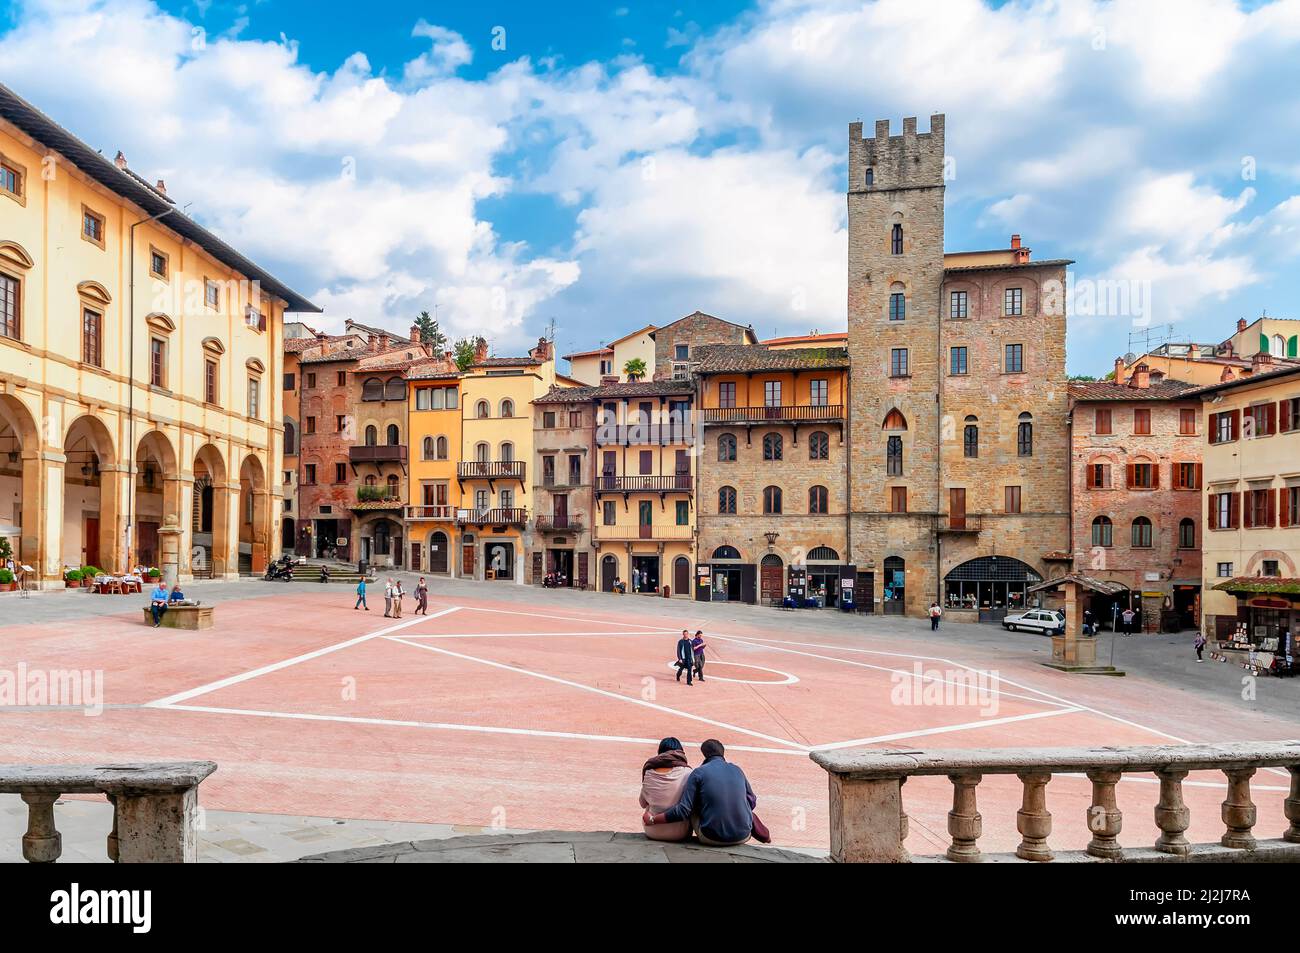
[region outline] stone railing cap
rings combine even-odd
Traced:
[[[0,793],[35,793],[44,792],[67,793],[175,793],[195,787],[217,769],[216,763],[211,761],[183,761],[177,762],[93,765],[80,764],[62,765],[0,765]]]
[[[1300,741],[1282,741],[1184,745],[1076,748],[1058,747],[986,749],[934,749],[922,751],[889,751],[867,748],[812,751],[809,757],[828,772],[861,780],[886,779],[918,775],[945,775],[966,773],[1011,774],[1035,770],[1053,773],[1077,772],[1089,769],[1110,769],[1135,772],[1159,771],[1171,768],[1190,771],[1243,767],[1268,767],[1300,765]]]

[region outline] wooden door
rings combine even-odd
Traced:
[[[448,572],[449,554],[449,544],[447,536],[440,531],[433,533],[430,540],[429,563],[428,571],[436,573],[444,573]]]
[[[745,564],[740,567],[740,599],[747,604],[754,604],[757,599],[757,567],[752,564]]]
[[[98,517],[85,517],[84,522],[83,537],[85,550],[82,565],[91,565],[111,570],[112,567],[100,566],[101,557],[99,548],[100,544],[99,521]]]
[[[588,588],[589,582],[589,555],[586,551],[578,553],[577,580],[579,587],[584,590]]]
[[[950,515],[950,528],[960,530],[965,528],[966,520],[966,488],[949,488],[950,499],[949,503]]]
[[[643,539],[647,539],[652,538],[653,529],[652,524],[653,504],[649,501],[641,501],[638,506],[639,528],[639,536]]]
[[[672,589],[674,594],[689,595],[690,591],[690,562],[685,556],[679,556],[674,560],[673,584]]]
[[[475,543],[464,543],[462,547],[462,554],[464,574],[469,577],[474,577],[476,571],[475,560],[476,550]]]
[[[603,558],[601,564],[601,590],[605,592],[612,592],[617,574],[618,570],[616,558],[611,555]]]
[[[765,556],[760,568],[760,590],[762,601],[768,604],[776,604],[781,602],[782,596],[783,566],[779,557],[773,556]]]

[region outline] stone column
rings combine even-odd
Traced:
[[[65,498],[64,473],[65,456],[61,452],[47,451],[40,456],[41,480],[41,502],[38,517],[40,529],[39,563],[35,565],[40,578],[40,588],[62,588],[63,540],[63,528]]]
[[[241,513],[239,504],[240,496],[240,486],[238,482],[217,484],[214,493],[214,578],[237,579]],[[221,520],[224,530],[224,546],[221,535],[216,532],[217,520]],[[220,553],[216,552],[220,546]]]
[[[179,580],[181,544],[184,533],[175,515],[167,514],[158,532],[161,560],[162,580],[168,586],[174,586]]]
[[[91,563],[111,574],[125,570],[125,545],[124,532],[121,520],[123,495],[127,480],[124,466],[108,465],[100,468],[99,516],[100,520],[100,552],[87,555]]]
[[[1073,582],[1068,582],[1063,585],[1065,604],[1064,662],[1072,665],[1079,663],[1078,650],[1079,618],[1078,600],[1079,596],[1079,586]]]
[[[910,858],[904,846],[907,826],[906,816],[903,812],[901,794],[902,779],[860,780],[832,773],[829,777],[830,797],[830,846],[832,860],[844,863],[888,863],[909,862]]]
[[[194,863],[198,858],[197,815],[197,788],[173,794],[135,795],[125,792],[117,795],[115,805],[118,863]]]

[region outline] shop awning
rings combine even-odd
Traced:
[[[1270,577],[1235,577],[1216,584],[1213,589],[1235,593],[1260,594],[1276,594],[1300,596],[1300,578]]]
[[[1028,587],[1027,592],[1031,593],[1055,589],[1066,583],[1074,583],[1086,589],[1105,595],[1114,595],[1126,591],[1128,587],[1120,583],[1103,580],[1081,574],[1073,573],[1058,577]]]

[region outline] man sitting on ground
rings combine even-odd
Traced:
[[[753,812],[757,800],[742,769],[724,760],[725,750],[720,740],[708,739],[700,747],[705,762],[687,777],[679,800],[675,806],[660,814],[652,814],[648,809],[643,816],[643,824],[651,825],[689,820],[700,843],[710,846],[733,846],[745,843],[755,831]]]

